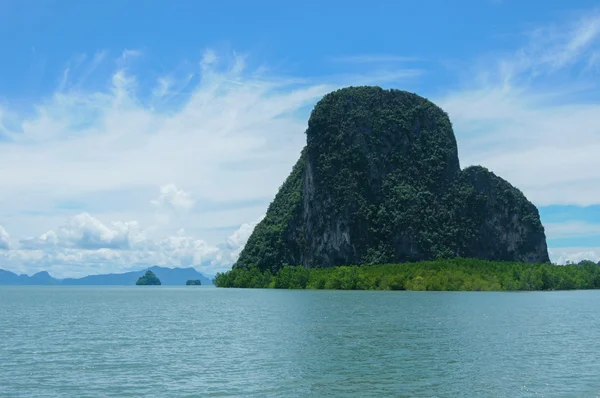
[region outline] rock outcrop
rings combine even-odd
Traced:
[[[308,123],[307,144],[294,168],[269,207],[265,218],[257,225],[234,267],[253,267],[275,271],[285,264],[318,267],[341,265],[414,261],[462,256],[490,260],[534,262],[549,262],[545,234],[536,208],[517,188],[480,166],[460,170],[456,140],[448,115],[433,103],[415,94],[397,90],[384,90],[378,87],[350,87],[328,94],[315,106]]]

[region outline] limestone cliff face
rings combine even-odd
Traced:
[[[463,170],[456,185],[465,191],[458,196],[464,205],[460,212],[464,231],[469,231],[471,235],[463,238],[465,243],[465,247],[461,254],[468,257],[496,260],[515,261],[536,263],[549,261],[544,230],[539,218],[539,214],[536,207],[526,199],[523,194],[509,183],[483,167],[475,166]]]
[[[269,207],[266,217],[256,228],[234,267],[255,267],[276,270],[285,264],[318,267],[341,265],[412,261],[458,256],[495,260],[547,262],[548,258],[544,231],[537,209],[515,187],[480,166],[460,170],[456,142],[450,121],[443,110],[420,96],[397,90],[383,90],[378,87],[351,87],[328,94],[315,107],[308,122],[307,144],[298,162]]]

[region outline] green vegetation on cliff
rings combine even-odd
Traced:
[[[148,271],[136,281],[136,285],[161,285],[161,281],[159,279],[152,271],[148,270]]]
[[[258,224],[233,268],[254,268],[275,273],[287,264],[318,268],[333,266],[411,262],[459,257],[501,261],[544,263],[549,261],[544,230],[536,207],[516,188],[484,167],[476,166],[460,170],[456,140],[448,115],[433,103],[415,94],[397,90],[384,90],[378,87],[350,87],[328,94],[315,106],[308,123],[307,144],[293,170],[270,205],[264,219]]]
[[[274,274],[254,268],[247,269],[241,268],[218,274],[213,281],[217,287],[302,289],[375,290],[416,290],[439,291],[514,291],[596,289],[600,288],[600,265],[587,260],[577,264],[561,266],[546,263],[542,264],[534,264],[510,262],[493,262],[470,259],[455,258],[451,260],[441,260],[425,262],[365,266],[343,266],[328,268],[313,268],[285,266]]]
[[[201,281],[197,279],[195,280],[187,280],[186,285],[189,286],[199,286],[201,285]]]
[[[262,221],[255,227],[243,250],[243,260],[237,262],[248,266],[261,265],[261,269],[267,269],[267,264],[278,265],[286,263],[292,258],[297,258],[303,243],[300,239],[295,239],[292,235],[294,231],[290,231],[290,225],[299,217],[302,203],[301,192],[304,173],[305,156],[304,151],[299,160],[294,167],[291,174],[280,188],[275,198],[268,208],[266,215]]]

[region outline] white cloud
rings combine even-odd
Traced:
[[[566,247],[562,248],[549,248],[549,255],[552,262],[556,264],[564,264],[568,261],[572,263],[578,263],[583,260],[588,260],[596,262],[600,262],[600,247]]]
[[[121,221],[111,222],[108,226],[86,213],[82,213],[71,219],[67,225],[59,229],[59,235],[67,247],[68,246],[85,249],[99,249],[103,248],[120,249],[130,249],[135,243],[145,239],[139,230],[139,226],[136,221],[122,222]]]
[[[597,88],[597,76],[583,71],[594,49],[600,48],[599,37],[600,16],[583,18],[575,24],[566,27],[540,30],[534,36],[532,42],[511,56],[501,57],[480,66],[470,74],[479,77],[465,88],[442,96],[437,101],[449,114],[456,132],[462,165],[482,164],[517,186],[537,205],[570,204],[585,206],[600,203],[600,129],[600,100],[593,94]]]
[[[534,79],[551,76],[557,77],[557,73],[573,67],[579,70],[586,70],[590,62],[596,56],[600,43],[600,12],[595,11],[561,24],[538,27],[527,34],[528,42],[513,52],[499,56],[493,54],[483,59],[481,63],[476,64],[476,70],[468,69],[468,79],[472,81],[474,76],[482,84],[490,83],[495,84],[500,82],[506,85],[512,85],[516,86],[520,83],[529,83]]]
[[[25,249],[48,249],[54,247],[58,247],[82,249],[129,249],[137,243],[145,239],[141,231],[137,222],[133,221],[126,222],[116,221],[106,225],[97,219],[86,213],[82,213],[69,220],[66,225],[59,228],[57,233],[51,230],[36,238],[26,238],[20,241],[21,247]]]
[[[157,86],[152,90],[153,102],[152,109],[175,99],[179,96],[183,95],[184,90],[189,86],[192,80],[196,75],[190,71],[181,76],[173,75],[162,76],[157,79]]]
[[[135,49],[126,49],[124,50],[123,50],[120,57],[117,61],[117,63],[121,68],[125,65],[130,61],[135,58],[139,57],[143,55],[142,51]]]
[[[44,270],[57,277],[78,277],[83,275],[134,270],[153,265],[185,267],[193,267],[209,275],[229,269],[238,256],[255,226],[262,217],[254,222],[243,224],[228,237],[222,244],[212,245],[203,240],[191,236],[181,229],[171,236],[150,239],[135,221],[126,222],[114,221],[106,224],[86,213],[82,213],[72,218],[63,226],[57,228],[57,232],[49,231],[37,238],[28,238],[21,240],[20,247],[0,253],[0,262],[3,268],[17,272],[30,274]],[[0,226],[0,241],[5,242],[8,249],[8,234]]]
[[[118,68],[109,76],[102,75],[110,64],[107,53],[74,60],[62,90],[32,104],[34,112],[19,113],[17,109],[1,109],[0,128],[8,140],[0,140],[0,157],[11,169],[0,169],[0,219],[18,240],[48,231],[56,215],[71,216],[84,211],[93,211],[95,215],[119,214],[148,224],[155,213],[148,199],[135,203],[122,197],[131,192],[148,192],[167,182],[193,193],[194,203],[217,204],[226,208],[237,206],[237,216],[230,212],[226,223],[218,217],[194,214],[173,227],[191,230],[201,222],[204,230],[242,223],[262,213],[265,209],[252,210],[247,206],[266,206],[290,171],[305,143],[305,130],[310,108],[322,95],[351,81],[363,84],[383,83],[411,77],[400,71],[380,71],[376,74],[330,77],[327,85],[307,79],[289,78],[248,68],[244,56],[220,57],[208,49],[202,59],[202,65],[189,63],[163,75],[136,73],[129,51],[117,58]],[[89,90],[86,83],[79,85],[78,77],[93,69],[87,81],[108,81],[104,89]],[[72,212],[57,209],[65,203],[77,202],[78,208]],[[189,201],[174,202],[186,206]]]
[[[585,17],[575,22],[570,28],[570,32],[566,35],[566,39],[558,43],[557,46],[547,51],[547,61],[551,63],[554,68],[560,68],[573,63],[582,58],[586,59],[590,59],[590,53],[586,52],[590,47],[598,44],[598,39],[600,36],[600,14],[596,13]]]
[[[226,243],[226,247],[229,252],[229,259],[232,263],[236,261],[249,238],[257,224],[263,219],[265,215],[263,215],[253,222],[242,224],[233,234],[228,237]]]
[[[38,107],[37,116],[22,118],[19,131],[11,131],[12,142],[0,142],[0,152],[4,161],[12,164],[11,171],[0,169],[0,178],[4,181],[0,191],[12,195],[2,195],[1,203],[13,209],[20,206],[15,197],[39,198],[39,202],[58,201],[74,196],[92,195],[99,191],[119,190],[123,187],[149,187],[159,185],[166,180],[178,186],[192,184],[193,191],[199,193],[199,199],[215,201],[263,198],[272,196],[291,167],[304,143],[303,131],[306,125],[306,117],[297,115],[298,110],[313,103],[333,87],[322,85],[292,87],[284,79],[255,77],[236,64],[229,69],[207,71],[200,82],[194,84],[186,101],[175,109],[150,110],[135,96],[137,84],[134,76],[119,70],[113,75],[111,88],[103,92],[68,92],[57,95]]]
[[[168,184],[160,187],[160,196],[156,199],[151,201],[152,204],[158,207],[164,207],[166,206],[175,209],[182,209],[187,210],[191,209],[194,205],[194,201],[189,193],[177,188],[174,184]]]
[[[87,54],[84,53],[72,58],[67,64],[64,70],[57,89],[58,94],[68,90],[76,90],[81,89],[86,82],[103,62],[106,58],[108,54],[107,51],[97,51],[93,56],[89,63],[85,63],[88,57]]]
[[[202,57],[201,64],[203,67],[207,68],[214,64],[218,61],[218,58],[215,52],[211,49],[206,49],[208,50],[205,50]]]
[[[6,230],[0,224],[0,250],[8,250],[10,246],[10,236]]]
[[[221,250],[214,246],[209,245],[205,241],[188,236],[183,236],[179,235],[170,237],[154,242],[149,242],[148,247],[142,252],[142,256],[148,256],[147,262],[151,259],[153,264],[164,265],[173,265],[187,267],[191,266],[200,267],[208,265],[218,266],[222,255]]]
[[[169,77],[162,77],[157,80],[158,85],[153,91],[153,95],[156,99],[160,99],[165,97],[168,94],[174,83],[173,82]]]
[[[54,231],[50,230],[36,238],[26,238],[20,241],[20,247],[24,249],[34,250],[37,249],[56,247],[58,244],[58,237]]]
[[[252,233],[255,227],[265,216],[263,215],[253,222],[249,223],[245,223],[240,226],[227,240],[228,245],[232,248],[236,248],[243,247]]]
[[[600,153],[600,104],[544,104],[537,95],[519,90],[503,91],[492,88],[476,92],[455,94],[443,99],[441,103],[452,119],[457,135],[462,165],[483,164],[524,191],[526,195],[538,205],[564,204],[589,205],[600,203],[600,158],[595,154]]]

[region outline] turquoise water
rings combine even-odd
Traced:
[[[139,396],[274,396],[433,396],[518,397],[522,396],[575,397],[600,396],[600,291],[513,293],[470,293],[235,290],[198,287],[0,287],[0,396],[87,396],[116,397]]]

